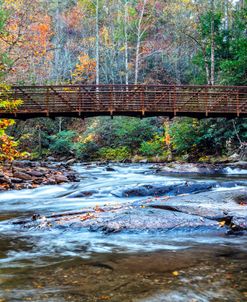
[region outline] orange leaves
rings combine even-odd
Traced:
[[[0,130],[4,130],[8,127],[14,124],[14,120],[7,119],[9,120],[5,119],[1,119],[3,120],[0,120]]]
[[[97,205],[96,206],[94,209],[95,212],[105,212],[105,210],[101,208]]]
[[[31,29],[30,36],[32,40],[33,44],[29,45],[33,48],[34,54],[36,56],[44,56],[47,50],[47,46],[49,43],[50,38],[52,34],[51,27],[51,19],[48,15],[44,16],[42,22],[40,21],[35,23],[31,25]]]
[[[82,19],[84,16],[82,11],[78,3],[76,6],[72,8],[69,12],[64,15],[63,18],[67,25],[70,29],[79,29],[82,21]]]
[[[80,220],[83,221],[85,221],[89,219],[93,219],[97,217],[95,215],[91,213],[88,213],[82,216],[80,216]]]
[[[166,121],[164,125],[165,134],[164,141],[167,147],[168,145],[168,148],[171,144],[171,137],[169,132],[170,128],[169,121]]]
[[[92,80],[95,78],[96,70],[96,63],[95,59],[91,59],[87,54],[82,53],[82,54],[79,58],[79,62],[76,66],[74,71],[72,74],[72,76],[75,82],[79,82],[83,81]]]
[[[15,159],[16,158],[21,157],[22,154],[18,151],[17,152],[16,146],[17,148],[18,143],[13,140],[12,138],[5,134],[3,134],[0,138],[0,161],[7,160],[11,161]]]
[[[52,29],[52,22],[51,17],[47,15],[46,8],[41,6],[38,0],[27,1],[19,0],[4,0],[4,7],[6,11],[7,18],[4,36],[0,41],[0,48],[1,52],[6,53],[10,61],[15,63],[13,67],[12,64],[6,79],[11,82],[16,82],[16,79],[23,81],[30,79],[30,75],[33,71],[36,74],[47,72],[50,61],[53,57],[52,53],[46,50],[52,46],[51,39],[53,34]]]
[[[10,126],[14,124],[14,120],[12,120],[0,119],[0,161],[7,160],[11,161],[17,158],[24,156],[25,155],[17,150],[18,142],[14,141],[12,137],[8,136],[5,132],[6,129]],[[23,102],[20,100],[9,100],[8,97],[8,93],[10,88],[8,85],[4,84],[0,84],[0,108],[5,110],[8,111],[13,111]]]
[[[103,301],[106,301],[111,299],[111,297],[109,296],[100,296],[99,299]]]
[[[165,142],[168,147],[171,143],[171,138],[169,133],[168,132],[165,136]]]

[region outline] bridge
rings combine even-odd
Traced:
[[[63,85],[55,86],[52,85],[48,86],[14,86],[6,93],[1,93],[1,97],[12,100],[17,99],[21,99],[24,103],[13,111],[7,111],[0,108],[0,118],[8,118],[25,119],[39,117],[49,117],[53,118],[58,116],[83,117],[106,115],[121,115],[142,117],[159,116],[166,116],[170,117],[179,116],[188,116],[200,118],[207,117],[247,117],[247,86],[201,86],[181,85],[177,86],[167,85]]]

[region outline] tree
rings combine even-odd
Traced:
[[[14,138],[8,135],[7,136],[6,130],[15,123],[14,120],[0,119],[0,161],[8,160],[11,161],[15,159],[16,158],[21,157],[25,155],[17,150],[18,142],[14,140]],[[4,84],[0,84],[0,110],[11,111],[9,112],[15,111],[18,106],[22,104],[22,100],[13,99],[15,100],[9,99],[8,99],[10,87]]]

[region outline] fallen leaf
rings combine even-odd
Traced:
[[[100,297],[99,298],[99,299],[104,300],[110,300],[112,298],[109,296],[102,296]]]
[[[96,216],[91,213],[88,213],[82,216],[80,216],[80,220],[83,221],[90,219],[96,218]]]
[[[106,212],[104,210],[97,205],[96,206],[94,209],[95,212]]]
[[[222,221],[218,222],[218,223],[220,227],[224,227],[226,222],[227,221]]]

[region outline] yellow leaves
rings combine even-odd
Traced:
[[[23,102],[23,101],[19,99],[15,100],[4,100],[0,99],[0,108],[4,109],[6,111],[10,112],[14,112]]]
[[[226,221],[222,221],[218,222],[218,223],[220,227],[224,227],[226,223]]]
[[[102,41],[105,45],[109,47],[111,44],[110,36],[109,33],[109,29],[108,31],[107,27],[103,27],[102,31],[101,32],[101,37]]]
[[[92,80],[95,78],[96,68],[96,63],[95,59],[91,59],[87,54],[82,53],[80,57],[79,55],[79,62],[76,66],[74,71],[72,74],[73,80],[77,82],[88,80]]]
[[[7,160],[11,161],[15,159],[16,158],[22,157],[22,153],[17,150],[16,148],[18,145],[18,143],[17,142],[13,140],[13,138],[5,134],[3,134],[0,138],[0,161]]]
[[[8,9],[21,9],[24,3],[24,0],[4,0],[3,2],[4,6]]]
[[[6,129],[10,126],[14,124],[14,120],[12,120],[0,119],[0,161],[5,160],[13,161],[16,158],[23,157],[21,156],[25,155],[17,150],[18,142],[14,141],[12,137],[8,136],[5,132]],[[10,87],[7,85],[3,83],[4,84],[0,84],[0,109],[4,110],[5,111],[14,111],[19,106],[22,104],[22,100],[19,99],[15,100],[10,100],[8,99]]]
[[[8,127],[14,124],[15,122],[14,120],[10,119],[6,120],[8,119],[1,119],[0,122],[0,130],[4,130]]]
[[[105,210],[104,210],[97,205],[96,206],[94,209],[95,212],[105,212]]]
[[[80,216],[80,220],[83,221],[85,221],[89,219],[93,219],[97,217],[92,213],[87,213],[87,214]]]
[[[174,271],[173,270],[172,275],[175,277],[179,276],[179,272],[178,271]]]
[[[126,51],[124,50],[126,49],[124,45],[123,47],[119,48],[120,53],[121,52]]]
[[[84,144],[94,141],[95,135],[92,133],[88,135],[83,141]]]

